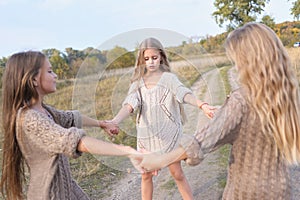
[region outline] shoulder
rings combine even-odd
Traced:
[[[176,74],[175,74],[171,72],[165,72],[161,75],[164,77],[169,78],[177,78]]]
[[[243,88],[239,88],[234,90],[226,97],[233,100],[240,101],[246,103],[246,93],[244,89]]]
[[[245,112],[246,112],[248,105],[247,107],[247,102],[246,98],[247,94],[245,90],[243,88],[239,88],[237,89],[232,91],[227,97],[227,99],[225,104],[228,108],[229,107],[234,110],[242,109],[244,113]]]
[[[17,119],[17,126],[24,126],[28,127],[28,126],[32,127],[32,128],[42,124],[47,123],[50,121],[45,115],[33,109],[27,108],[21,108],[18,110]]]
[[[164,72],[162,75],[161,79],[168,83],[176,81],[174,82],[177,82],[179,80],[176,74],[175,74],[171,72]]]
[[[41,113],[38,112],[33,109],[27,108],[22,107],[22,109],[21,107],[18,111],[18,117],[22,117],[23,119],[34,118],[40,117]]]

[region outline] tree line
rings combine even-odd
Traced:
[[[224,51],[222,46],[227,36],[228,32],[251,21],[258,21],[258,16],[260,16],[267,4],[272,2],[272,0],[238,0],[234,1],[222,0],[215,0],[214,5],[216,9],[212,14],[217,24],[221,27],[226,26],[227,32],[214,36],[209,35],[202,37],[197,41],[189,40],[191,41],[183,41],[182,44],[176,47],[169,47],[168,50],[170,61],[181,59],[181,56],[196,55],[207,53],[214,53]],[[134,65],[135,60],[136,50],[132,52],[122,47],[117,46],[110,50],[104,50],[102,51],[92,47],[89,47],[83,50],[76,50],[71,47],[67,48],[63,51],[58,50],[54,48],[42,50],[48,57],[53,67],[53,69],[60,79],[66,79],[75,78],[78,70],[84,61],[86,65],[94,66],[99,64],[104,65],[108,69],[113,69],[129,67]],[[261,22],[269,26],[275,31],[282,41],[284,45],[290,47],[294,42],[299,41],[300,35],[300,21],[286,22],[279,24],[275,24],[275,20],[272,16],[266,15],[261,18]],[[300,12],[300,0],[295,0],[292,2],[291,15],[297,20],[299,20]],[[2,57],[0,60],[0,78],[1,78],[8,58]]]

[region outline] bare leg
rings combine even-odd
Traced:
[[[181,195],[184,200],[192,200],[193,198],[193,196],[191,188],[185,176],[181,167],[181,166],[180,162],[177,162],[170,165],[169,164],[169,168],[170,172],[174,179],[177,185],[179,191]]]
[[[142,174],[141,190],[142,194],[142,200],[152,200],[153,191],[153,187],[152,176],[151,172],[149,173]]]

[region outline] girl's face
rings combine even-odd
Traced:
[[[56,90],[56,83],[57,75],[52,71],[52,67],[48,59],[45,59],[44,65],[43,65],[39,71],[39,73],[35,78],[35,82],[34,82],[38,92],[40,95],[44,95],[55,92]]]
[[[144,59],[146,67],[147,73],[151,73],[160,71],[160,66],[161,58],[160,51],[156,49],[152,48],[151,48],[144,50]]]

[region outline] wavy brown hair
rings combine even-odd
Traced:
[[[46,56],[40,52],[29,51],[14,54],[9,59],[6,65],[5,72],[3,78],[3,91],[2,95],[3,101],[2,109],[3,113],[3,122],[4,136],[2,148],[3,148],[2,174],[0,184],[0,186],[2,195],[8,199],[15,200],[23,198],[23,186],[25,179],[24,168],[25,162],[19,147],[16,137],[16,118],[18,110],[22,107],[31,105],[33,101],[38,99],[38,94],[34,86],[33,79],[39,73],[39,69],[43,66]]]
[[[151,48],[159,50],[161,57],[160,69],[164,72],[171,72],[170,67],[166,52],[165,51],[160,41],[154,38],[148,38],[144,40],[143,40],[139,46],[137,59],[135,65],[135,70],[131,79],[131,83],[132,82],[139,80],[143,77],[146,72],[145,62],[144,57],[144,51],[147,49]]]
[[[259,118],[262,124],[263,133],[273,140],[277,148],[277,152],[291,164],[297,164],[300,160],[300,118],[299,93],[298,82],[292,70],[289,57],[285,48],[282,43],[273,30],[263,24],[251,22],[237,29],[230,33],[226,41],[225,46],[228,55],[235,63],[238,69],[240,82],[244,85],[249,93],[247,99],[249,104],[253,107]]]

